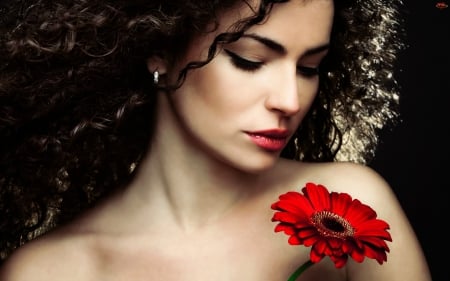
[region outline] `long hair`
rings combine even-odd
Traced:
[[[6,258],[12,250],[58,225],[64,224],[105,196],[129,183],[152,137],[155,120],[156,89],[145,65],[146,57],[159,56],[173,63],[181,57],[194,36],[213,31],[218,22],[218,14],[246,0],[215,0],[208,1],[190,0],[119,0],[115,1],[95,0],[9,0],[0,5],[0,214],[0,259]],[[330,51],[321,66],[319,91],[310,111],[283,152],[282,157],[305,161],[351,161],[365,163],[373,156],[379,130],[396,122],[398,115],[398,88],[393,71],[397,54],[402,48],[402,27],[398,11],[399,1],[363,0],[335,0],[335,14]],[[191,69],[203,66],[213,59],[219,45],[237,40],[249,27],[264,20],[274,3],[282,1],[263,1],[253,15],[237,23],[232,31],[218,35],[209,49],[209,55],[206,61],[189,63],[180,73],[179,83],[168,87],[178,87]]]

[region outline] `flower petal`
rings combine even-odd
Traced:
[[[281,199],[277,202],[273,204],[272,204],[271,208],[275,210],[290,212],[300,215],[309,216],[314,210],[311,205],[308,199],[303,196],[299,196],[294,199],[285,200]]]
[[[355,227],[367,220],[373,219],[377,217],[375,211],[366,205],[362,204],[359,200],[355,199],[349,207],[345,216],[346,219]]]
[[[333,192],[330,194],[331,206],[331,211],[336,214],[341,216],[344,217],[352,201],[352,200],[351,196],[345,193],[341,193]]]
[[[277,221],[295,224],[296,222],[303,220],[296,214],[295,214],[287,212],[275,212],[273,216],[272,221]]]
[[[382,239],[380,239],[376,237],[365,237],[359,240],[363,243],[361,244],[369,245],[372,247],[378,248],[383,250],[384,251],[389,251],[389,248],[386,242]]]
[[[385,221],[381,220],[375,219],[374,220],[370,220],[360,223],[357,228],[356,236],[377,236],[387,240],[392,241],[390,234],[387,231],[388,228],[389,230],[389,226]]]
[[[278,232],[283,232],[288,235],[291,235],[296,233],[296,231],[294,227],[292,227],[292,225],[280,223],[281,224],[276,225],[275,230],[273,231]]]
[[[330,195],[327,189],[322,185],[317,185],[313,183],[307,183],[305,187],[302,190],[306,197],[310,200],[311,204],[316,211],[327,210],[331,209],[330,208]]]
[[[332,256],[330,257],[333,262],[335,263],[335,267],[337,268],[341,268],[344,267],[348,259],[348,257],[347,255],[344,255],[340,256]]]

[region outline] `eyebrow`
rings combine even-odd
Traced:
[[[250,38],[255,40],[263,44],[269,48],[270,49],[282,55],[286,54],[287,52],[286,48],[284,46],[277,42],[269,38],[265,37],[255,34],[245,34],[241,37],[246,38]],[[307,56],[323,52],[324,51],[329,49],[330,45],[329,43],[322,45],[306,50],[306,51],[303,55],[303,56]]]

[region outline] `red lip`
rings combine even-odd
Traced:
[[[287,142],[289,134],[288,130],[280,129],[272,129],[268,130],[256,131],[250,132],[246,132],[249,136],[253,143],[254,143],[265,150],[272,151],[278,151],[282,150],[285,146]]]
[[[247,132],[248,134],[253,135],[259,135],[268,137],[279,138],[286,138],[290,135],[289,134],[288,130],[284,129],[270,129],[268,130],[264,130]]]

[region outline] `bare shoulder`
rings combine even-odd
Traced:
[[[385,179],[378,173],[370,167],[364,165],[348,162],[334,162],[321,164],[315,168],[320,170],[320,174],[319,178],[321,182],[317,182],[326,186],[331,191],[342,192],[347,193],[361,201],[374,207],[383,206],[390,202],[397,202],[397,199],[392,189]]]
[[[388,201],[397,201],[392,189],[382,176],[370,167],[364,165],[348,162],[305,163],[290,161],[285,161],[283,170],[294,176],[289,179],[300,188],[307,182],[312,182],[316,184],[321,184],[327,187],[328,190],[338,192],[350,194],[352,197],[357,198],[361,201],[371,205],[383,205]]]
[[[63,280],[67,281],[76,280],[91,280],[85,278],[87,275],[85,271],[89,268],[88,263],[90,262],[87,244],[84,238],[59,233],[57,234],[49,234],[35,239],[20,247],[7,258],[0,270],[0,280],[5,281],[44,281]]]
[[[383,220],[388,223],[392,241],[388,242],[389,251],[387,257],[387,262],[380,265],[374,260],[367,257],[363,263],[357,263],[350,259],[347,268],[349,279],[355,281],[392,280],[431,281],[429,269],[420,244],[412,227],[397,197],[389,183],[378,173],[370,167],[359,164],[343,162],[334,162],[330,163],[288,163],[286,167],[294,175],[296,170],[300,170],[296,179],[299,189],[307,182],[311,182],[324,185],[330,191],[349,194],[352,198],[360,201],[364,204],[369,206],[377,213],[377,219]]]

